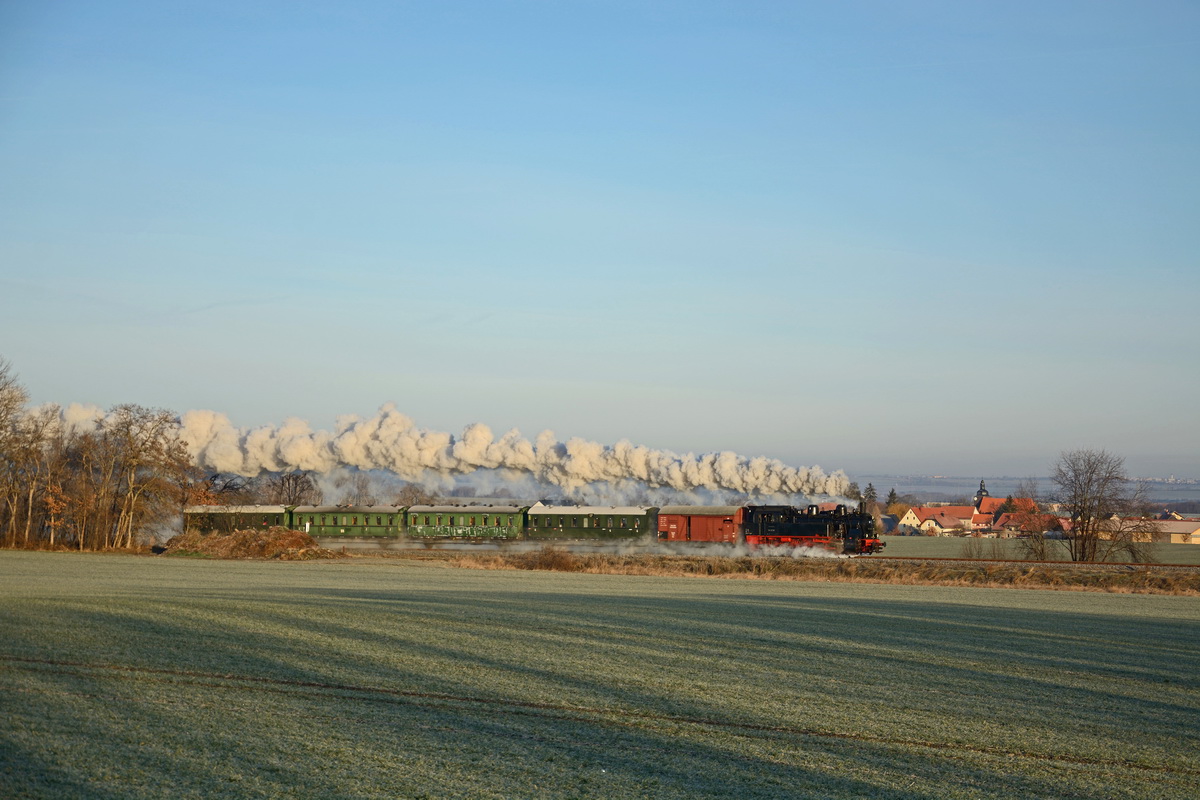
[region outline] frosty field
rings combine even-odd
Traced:
[[[244,562],[9,551],[0,559],[0,797],[915,797],[1195,797],[1200,775],[1200,602],[1195,597],[471,570],[411,561]]]

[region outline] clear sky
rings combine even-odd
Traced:
[[[285,2],[135,2],[11,0],[0,4],[0,348],[36,401],[219,410],[244,427],[301,417],[327,429],[341,413],[369,415],[389,400],[424,427],[459,432],[469,423],[641,444],[683,452],[733,451],[854,473],[1043,474],[1062,449],[1100,446],[1125,456],[1133,474],[1200,476],[1200,6],[1193,2]]]

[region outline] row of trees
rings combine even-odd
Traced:
[[[59,408],[52,406],[27,409],[28,396],[6,360],[0,359],[0,547],[69,547],[84,550],[132,548],[175,530],[183,506],[197,504],[260,504],[301,505],[322,503],[324,493],[311,473],[300,472],[264,475],[255,479],[224,475],[204,475],[192,465],[185,442],[179,439],[178,416],[168,411],[129,404],[115,407],[94,425],[82,430],[64,425]],[[353,472],[331,486],[341,503],[373,504],[377,501],[368,475]],[[434,497],[415,485],[398,488],[392,501],[407,504],[433,501]]]
[[[312,472],[294,471],[282,473],[268,473],[253,479],[223,474],[215,474],[193,483],[187,494],[189,505],[320,505],[325,499],[325,493]],[[396,484],[377,481],[374,476],[366,472],[352,471],[338,475],[329,482],[336,504],[358,506],[385,503],[400,506],[438,503],[439,497],[417,484]]]
[[[192,480],[190,461],[184,444],[178,440],[176,417],[170,412],[133,405],[117,406],[91,430],[76,430],[64,426],[56,406],[25,410],[26,392],[15,378],[8,363],[0,359],[0,540],[5,546],[31,547],[66,544],[83,549],[133,548],[139,535],[176,513]]]

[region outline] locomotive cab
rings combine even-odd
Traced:
[[[853,516],[852,520],[848,522],[846,531],[843,541],[843,552],[847,554],[869,554],[881,551],[885,545],[878,537],[875,531],[875,520],[871,515],[866,513],[865,504],[860,504],[859,513]]]

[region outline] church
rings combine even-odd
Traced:
[[[972,505],[919,506],[910,508],[899,521],[899,529],[904,533],[922,532],[928,535],[961,535],[986,532],[987,536],[1007,529],[1003,525],[1004,517],[1012,517],[1012,512],[1037,510],[1036,502],[1029,498],[1013,498],[1011,509],[1005,509],[1006,499],[991,497],[982,479],[979,488],[972,500]]]

